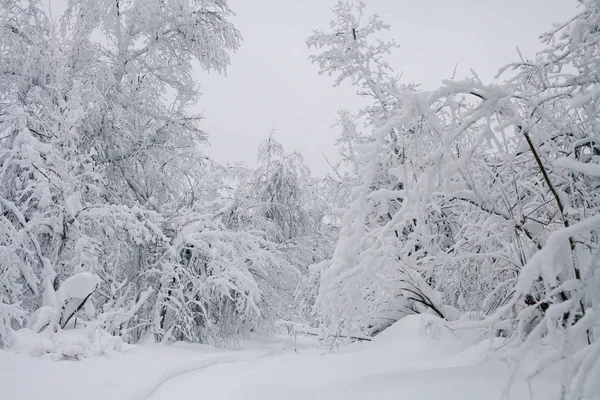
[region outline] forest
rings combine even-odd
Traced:
[[[330,77],[331,85],[351,84],[367,106],[330,116],[336,121],[338,155],[325,177],[313,177],[301,154],[285,149],[272,131],[256,150],[257,166],[219,164],[206,155],[202,116],[189,112],[201,95],[193,72],[198,69],[224,74],[234,53],[243,43],[227,0],[68,0],[61,16],[51,16],[43,0],[0,0],[0,356],[19,347],[20,337],[55,338],[62,332],[84,330],[88,341],[77,349],[46,346],[36,352],[74,360],[96,356],[98,337],[105,343],[198,343],[220,347],[281,333],[315,338],[321,351],[333,354],[374,339],[405,318],[425,314],[432,324],[485,340],[502,340],[498,350],[516,370],[525,362],[531,378],[558,367],[560,373],[556,399],[596,399],[600,391],[600,0],[580,0],[575,14],[539,33],[543,49],[532,59],[519,54],[496,69],[502,84],[485,82],[473,71],[470,78],[451,76],[433,91],[403,81],[388,57],[399,45],[380,36],[394,32],[383,16],[370,13],[366,2],[341,0],[329,9],[331,24],[321,31],[307,22],[306,44],[315,73]]]

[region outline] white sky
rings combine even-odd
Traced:
[[[317,75],[318,67],[310,63],[305,41],[312,29],[326,29],[331,18],[330,8],[335,0],[230,0],[230,6],[237,14],[233,21],[244,37],[241,49],[233,55],[227,78],[214,74],[197,73],[204,94],[196,109],[206,117],[202,127],[210,134],[211,147],[206,152],[217,161],[223,163],[241,161],[254,165],[259,142],[265,138],[275,123],[277,138],[288,152],[299,151],[315,175],[324,175],[329,169],[322,154],[335,159],[336,151],[333,144],[339,132],[331,128],[339,108],[357,109],[361,104],[351,87],[332,88],[332,78]],[[423,88],[432,88],[451,75],[458,62],[458,79],[467,76],[472,67],[484,81],[491,80],[500,66],[517,59],[516,46],[528,57],[542,48],[537,38],[539,34],[551,28],[553,23],[567,20],[575,11],[577,0],[366,0],[368,13],[377,13],[389,24],[394,38],[401,47],[390,58],[391,65],[398,73],[403,72],[403,82],[421,83]]]

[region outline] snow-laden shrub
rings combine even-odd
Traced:
[[[233,338],[242,337],[271,325],[283,304],[279,298],[278,287],[287,286],[295,287],[299,274],[282,256],[274,244],[268,241],[258,232],[230,232],[220,222],[203,217],[190,217],[197,220],[183,227],[157,268],[160,285],[154,311],[154,331],[162,341],[180,340],[202,342],[221,342]]]
[[[91,298],[98,287],[101,279],[96,275],[88,272],[81,272],[71,276],[64,281],[53,295],[47,294],[45,305],[34,311],[27,319],[27,328],[39,333],[44,330],[55,332],[72,326],[76,326],[76,315],[81,316],[82,313],[89,318],[95,317],[95,308]]]
[[[103,326],[113,334],[127,334],[133,341],[147,325],[151,312],[143,307],[150,286],[143,272],[156,261],[154,257],[162,252],[168,239],[161,230],[162,210],[173,204],[176,209],[189,200],[189,170],[202,164],[198,146],[207,136],[200,129],[197,116],[187,113],[199,94],[191,73],[195,59],[203,69],[224,72],[229,62],[229,53],[236,50],[240,41],[240,34],[228,20],[232,13],[225,1],[177,1],[177,7],[163,9],[157,1],[142,7],[130,2],[126,5],[108,1],[86,0],[68,3],[57,19],[49,17],[47,4],[38,0],[23,2],[0,0],[0,90],[2,101],[0,125],[0,342],[6,347],[11,329],[21,327],[28,314],[36,331],[52,324],[53,329],[67,328],[73,321],[72,313],[82,307],[102,321]],[[59,286],[81,271],[100,276],[97,288],[88,300],[75,296],[68,299],[56,298]],[[146,40],[157,36],[168,25],[172,31],[161,40]],[[177,94],[167,101],[163,95],[167,91]],[[122,34],[134,26],[138,27],[126,35]],[[98,310],[90,309],[92,302]]]
[[[47,329],[39,333],[27,328],[14,331],[11,335],[12,344],[10,350],[14,352],[39,357],[49,358],[53,360],[79,360],[123,351],[127,345],[118,337],[113,336],[101,329],[97,323],[91,323],[85,327],[69,330],[60,330],[56,332]]]
[[[339,2],[333,9],[335,16],[329,32],[316,31],[306,42],[319,51],[311,58],[321,67],[321,72],[336,76],[336,84],[350,79],[362,94],[374,98],[374,104],[365,112],[372,134],[366,144],[356,148],[358,183],[342,223],[340,237],[331,260],[321,273],[321,286],[315,307],[329,336],[362,332],[371,316],[377,314],[407,283],[425,294],[428,311],[442,310],[444,301],[464,311],[478,311],[490,316],[484,323],[508,338],[509,356],[519,365],[533,347],[542,352],[530,374],[535,375],[557,363],[563,367],[560,398],[579,399],[593,398],[598,389],[596,377],[600,375],[599,307],[600,163],[599,128],[600,2],[583,0],[575,16],[542,36],[545,48],[534,60],[523,59],[502,69],[514,72],[503,85],[484,84],[475,73],[471,79],[445,81],[441,87],[431,91],[416,91],[397,85],[383,57],[393,45],[368,38],[387,26],[377,17],[362,20],[365,4]],[[406,302],[412,302],[410,293],[394,309],[404,307]]]

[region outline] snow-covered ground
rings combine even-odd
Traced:
[[[300,338],[295,346],[293,338],[283,337],[246,343],[238,349],[218,349],[208,346],[179,343],[171,346],[144,344],[128,347],[121,351],[78,361],[56,361],[48,357],[37,358],[26,354],[0,352],[0,385],[3,399],[20,400],[46,399],[75,400],[117,399],[139,400],[196,399],[200,398],[233,400],[308,399],[346,400],[355,399],[421,399],[468,400],[499,399],[510,372],[510,366],[489,354],[490,341],[477,344],[455,338],[450,331],[444,331],[420,317],[408,317],[384,332],[372,342],[357,343],[332,354],[324,354],[311,339]],[[530,398],[530,388],[524,378],[518,378],[511,391],[510,400],[549,399],[561,380],[547,372],[530,385],[534,396]]]

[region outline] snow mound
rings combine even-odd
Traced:
[[[372,341],[376,343],[382,343],[400,340],[421,340],[425,339],[440,340],[456,340],[457,338],[453,331],[449,328],[445,320],[433,315],[427,314],[413,314],[402,318],[376,336]]]
[[[494,358],[494,352],[505,344],[506,340],[507,339],[496,337],[484,340],[477,343],[456,354],[441,358],[436,363],[438,368],[463,367],[482,364]]]
[[[53,332],[47,329],[40,333],[28,328],[21,329],[12,333],[11,342],[13,344],[10,349],[13,353],[26,354],[34,357],[47,358],[53,360],[79,360],[124,351],[127,346],[119,337],[115,337],[102,330],[96,325],[91,325],[82,329]]]

